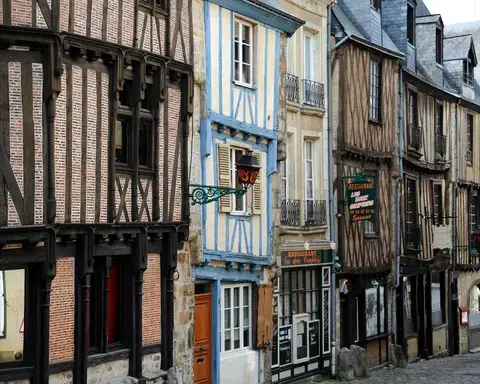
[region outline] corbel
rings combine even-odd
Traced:
[[[233,263],[230,261],[226,261],[225,264],[225,268],[227,271],[232,269]]]
[[[251,136],[249,133],[244,133],[243,136],[243,141],[248,141]]]
[[[223,133],[225,130],[225,126],[220,124],[217,124],[217,132],[219,133]]]
[[[256,141],[256,144],[259,145],[260,145],[263,139],[261,136],[258,136],[255,141]]]
[[[238,130],[233,128],[230,128],[230,135],[232,138],[237,136],[238,132]]]

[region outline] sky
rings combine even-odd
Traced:
[[[445,25],[480,20],[480,0],[423,0],[432,14],[441,14],[443,20]]]

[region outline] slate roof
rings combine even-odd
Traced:
[[[416,19],[416,24],[420,24],[437,23],[440,19],[441,21],[441,15],[437,14],[438,15],[433,15],[417,16]]]
[[[418,17],[422,16],[431,15],[431,14],[427,7],[423,1],[424,0],[417,0],[416,15]]]
[[[369,45],[375,48],[380,49],[385,48],[388,52],[386,52],[392,54],[395,56],[403,58],[403,54],[396,46],[386,32],[382,28],[382,40],[383,44],[381,45],[376,44],[371,41],[363,34],[359,30],[354,24],[346,15],[342,9],[335,3],[332,7],[332,11],[334,15],[343,28],[348,37],[355,40],[359,39],[369,43]]]
[[[463,35],[459,36],[448,37],[444,38],[444,60],[460,60],[467,59],[469,51],[471,47],[472,41],[472,35]]]

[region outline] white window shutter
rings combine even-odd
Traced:
[[[262,203],[261,196],[262,198],[261,193],[262,188],[261,183],[261,173],[266,171],[265,170],[265,168],[261,169],[259,174],[253,187],[253,202],[252,207],[253,205],[252,213],[257,215],[261,214]],[[257,151],[254,151],[254,155],[259,165],[261,166],[261,153]]]
[[[218,186],[227,188],[232,186],[231,181],[230,149],[230,146],[225,144],[218,144]],[[220,198],[219,203],[221,213],[222,212],[231,212],[232,208],[232,200],[231,195],[227,195]]]

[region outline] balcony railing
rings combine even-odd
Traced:
[[[407,249],[416,251],[421,250],[421,225],[417,224],[407,224],[406,235],[406,241]]]
[[[473,87],[474,83],[474,80],[473,73],[464,73],[464,83],[468,86]]]
[[[472,164],[473,160],[473,155],[472,151],[467,151],[466,154],[466,161],[468,164]]]
[[[299,78],[296,76],[289,73],[286,73],[286,83],[287,101],[295,103],[299,103]]]
[[[326,201],[322,200],[307,200],[304,207],[305,223],[306,226],[325,226],[327,223],[327,218]]]
[[[423,146],[422,139],[422,128],[413,124],[409,124],[408,129],[408,146],[413,149],[417,151],[421,150]]]
[[[283,199],[281,203],[281,225],[288,226],[300,226],[300,219],[301,215],[300,210],[300,200]]]
[[[302,205],[300,200],[288,199],[283,199],[281,203],[281,225],[294,227],[307,226],[327,226],[327,206],[325,200],[308,200],[303,202],[303,208],[304,220],[302,224],[301,213]]]
[[[437,132],[436,139],[436,153],[444,157],[446,153],[446,136],[442,134],[438,133]]]
[[[309,80],[303,79],[303,103],[307,105],[319,108],[324,108],[325,105],[324,84]]]

